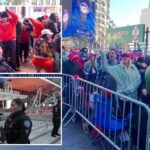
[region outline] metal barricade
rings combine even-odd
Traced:
[[[48,128],[49,127],[50,127],[52,123],[52,119],[50,118],[52,118],[52,114],[50,113],[44,113],[40,114],[34,113],[36,114],[30,114],[29,116],[31,119],[33,123],[34,128],[35,127],[40,127],[44,129],[42,130],[47,130]]]
[[[68,112],[63,116],[63,121],[67,120],[68,121],[63,126],[67,126],[77,113],[84,121],[83,122],[88,124],[88,126],[92,127],[95,132],[98,136],[103,137],[112,147],[108,149],[114,149],[123,150],[125,149],[132,150],[133,148],[137,150],[141,149],[149,150],[150,116],[150,110],[148,106],[143,103],[139,101],[123,95],[105,88],[92,83],[80,78],[75,79],[72,76],[63,74],[63,104],[69,107]],[[71,117],[68,119],[68,114],[72,113]]]
[[[49,112],[40,112],[40,109],[36,110],[38,109],[34,109],[33,107],[27,110],[27,114],[30,118],[32,121],[34,129],[36,127],[44,128],[42,129],[44,130],[48,130],[48,127],[50,127],[52,123],[52,114],[53,116],[52,112],[48,111]]]

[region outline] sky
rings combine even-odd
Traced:
[[[140,18],[142,9],[148,8],[149,6],[149,0],[109,0],[111,1],[110,6],[111,4],[110,9],[110,15],[115,24],[119,27],[122,26],[138,24],[140,23]]]

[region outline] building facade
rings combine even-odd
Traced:
[[[110,0],[94,0],[94,1],[96,5],[96,15],[95,30],[95,41],[98,45],[99,46],[103,48],[107,47],[106,46],[106,38],[105,40],[106,34],[106,30],[109,25],[110,17]]]
[[[110,20],[108,26],[108,28],[116,28],[117,27],[113,20]]]
[[[21,5],[19,4],[24,5],[60,5],[60,0],[4,0],[7,1],[8,4],[15,5]]]

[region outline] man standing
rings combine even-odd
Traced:
[[[2,42],[3,56],[6,60],[7,62],[8,60],[8,53],[10,57],[10,64],[12,67],[12,68],[16,70],[16,24],[18,20],[18,16],[13,12],[9,10],[6,7],[6,11],[5,11],[1,13],[0,24],[0,32],[2,32]]]
[[[116,91],[116,82],[113,76],[108,73],[104,71],[103,71],[101,75],[100,82],[99,82],[101,86],[102,86],[111,90]],[[108,53],[108,59],[107,63],[108,61],[108,66],[113,66],[118,64],[117,59],[116,51],[113,49],[111,49]]]
[[[61,135],[58,133],[59,127],[60,129],[61,119],[61,111],[60,104],[60,100],[56,100],[55,102],[55,106],[53,108],[53,129],[51,135],[52,137],[56,137],[56,135],[59,136]]]
[[[20,52],[20,48],[21,44],[20,46],[21,41],[21,37],[23,28],[22,24],[19,20],[16,25],[16,63],[17,71],[20,71],[20,58],[19,60]]]

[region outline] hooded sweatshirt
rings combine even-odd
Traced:
[[[123,64],[119,64],[114,66],[108,66],[107,60],[105,52],[102,52],[101,50],[102,67],[103,70],[109,73],[111,73],[109,74],[113,76],[116,81],[117,87],[117,92],[121,93],[132,98],[137,99],[137,90],[140,85],[141,81],[141,78],[139,73],[136,67],[134,66],[136,65],[130,64],[130,68],[128,69],[125,68]]]
[[[31,18],[28,19],[30,20],[34,27],[34,32],[33,30],[34,34],[33,37],[35,38],[39,38],[41,36],[41,32],[44,28],[44,23],[37,20],[35,20]]]
[[[1,37],[2,37],[2,41],[5,42],[13,40],[16,40],[16,24],[18,20],[18,16],[12,11],[8,10],[6,10],[10,17],[7,18],[9,19],[5,22],[3,22],[0,18],[0,34],[2,34]]]

